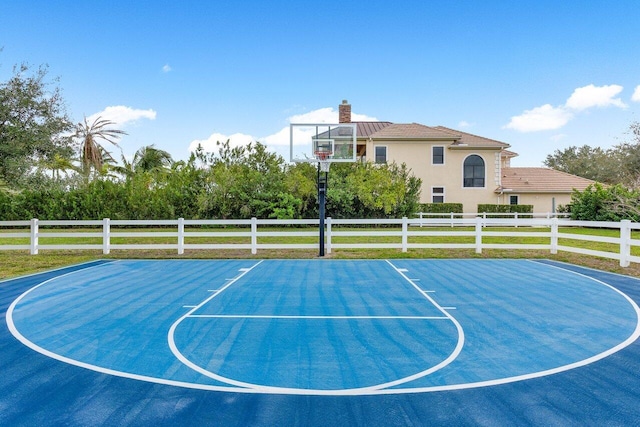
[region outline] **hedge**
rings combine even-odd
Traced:
[[[517,213],[522,214],[533,213],[533,205],[514,205],[508,204],[504,205],[490,204],[478,204],[477,209],[477,213]],[[530,217],[532,216],[523,215],[523,217]],[[511,216],[504,216],[507,217],[513,217]]]

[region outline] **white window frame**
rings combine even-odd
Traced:
[[[434,166],[444,166],[446,161],[445,150],[445,146],[441,145],[433,145],[431,148],[431,164]],[[442,163],[435,163],[434,160],[434,151],[435,147],[442,148]]]
[[[446,202],[445,193],[445,187],[443,186],[432,186],[431,189],[431,203],[444,203]],[[442,197],[442,202],[436,202],[434,201],[434,197]],[[442,193],[436,193],[434,190],[437,189],[442,189]]]
[[[374,145],[373,149],[374,151],[374,157],[373,155],[374,164],[387,164],[388,162],[388,146],[386,145]],[[377,149],[380,148],[384,148],[385,155],[385,159],[384,162],[378,162]]]

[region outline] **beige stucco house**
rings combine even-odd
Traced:
[[[532,204],[535,213],[555,212],[558,206],[569,203],[573,189],[583,190],[594,181],[546,168],[526,167],[510,167],[510,159],[518,155],[508,150],[509,144],[441,126],[431,127],[416,123],[402,124],[387,122],[354,122],[357,126],[357,154],[359,159],[378,163],[405,163],[422,182],[421,203],[437,203],[441,202],[462,203],[465,212],[476,212],[478,204]],[[351,123],[351,107],[346,100],[339,107],[339,119],[341,123]]]

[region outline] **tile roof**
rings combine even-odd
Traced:
[[[504,149],[504,150],[501,151],[501,156],[511,158],[519,156],[519,154],[509,150]]]
[[[500,147],[507,148],[511,146],[506,143],[472,134],[452,129],[442,126],[436,126],[435,129],[450,133],[459,137],[459,141],[455,145],[466,144],[469,146],[482,147]]]
[[[374,139],[409,140],[414,139],[457,140],[459,137],[450,133],[431,127],[416,123],[411,123],[409,124],[390,124],[382,129],[368,136]]]
[[[511,167],[502,169],[501,186],[494,191],[498,192],[505,191],[516,193],[570,193],[575,189],[582,191],[589,185],[595,182],[591,180],[552,169],[536,167]]]

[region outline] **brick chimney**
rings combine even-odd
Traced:
[[[351,123],[351,106],[346,99],[341,102],[343,103],[339,105],[339,123]]]

